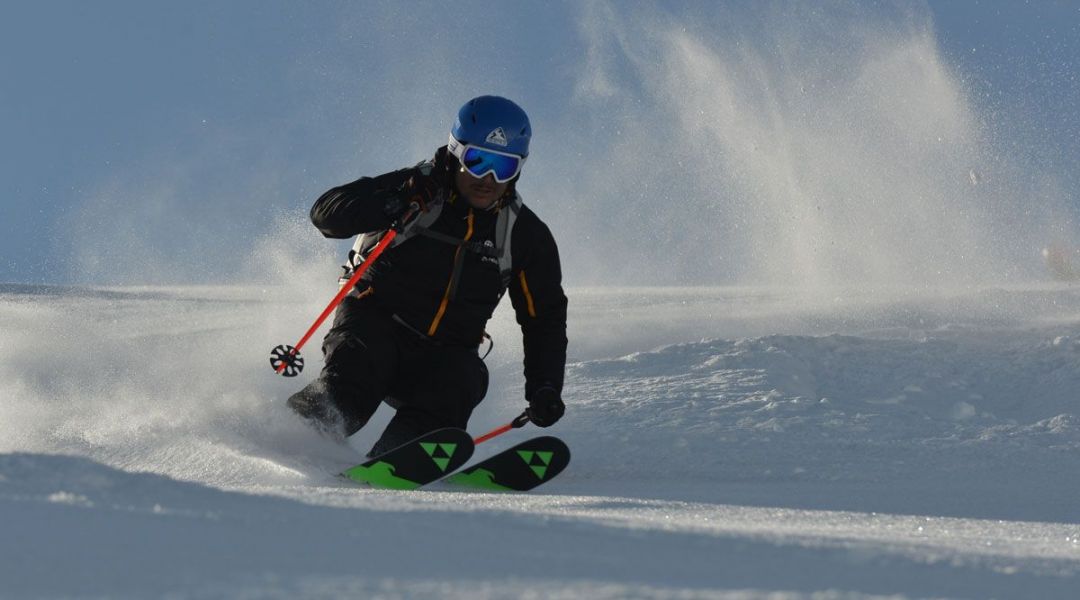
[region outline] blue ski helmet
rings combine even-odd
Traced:
[[[526,157],[531,136],[531,127],[526,113],[515,103],[505,98],[497,96],[480,96],[469,101],[459,109],[457,119],[452,128],[451,135],[460,142],[500,152],[504,152]]]

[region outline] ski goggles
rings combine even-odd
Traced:
[[[520,173],[525,157],[513,154],[491,150],[463,143],[451,136],[447,151],[456,157],[469,174],[476,178],[484,178],[489,172],[493,175],[496,182],[503,183],[511,180]]]

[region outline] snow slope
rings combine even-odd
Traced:
[[[356,489],[333,476],[365,451],[388,416],[384,411],[345,448],[313,435],[282,407],[284,397],[317,372],[318,351],[308,350],[309,368],[298,381],[274,377],[267,362],[269,348],[298,336],[326,298],[289,288],[71,288],[0,285],[0,582],[1,597],[208,596],[817,598],[928,597],[1072,598],[1080,571],[1080,417],[1075,394],[1080,382],[1080,289],[1045,285],[947,291],[910,289],[832,290],[811,295],[775,288],[689,288],[571,289],[571,357],[566,392],[568,416],[551,430],[575,451],[569,470],[537,494],[507,495],[460,492],[443,487],[412,494]],[[493,322],[492,390],[471,424],[478,434],[521,412],[520,347],[510,311],[500,310]]]

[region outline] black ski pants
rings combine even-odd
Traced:
[[[470,416],[487,392],[489,372],[475,348],[439,344],[406,327],[368,299],[348,296],[337,309],[332,328],[323,341],[325,364],[320,377],[343,418],[346,436],[352,435],[366,424],[383,400],[398,410],[370,454],[375,456],[432,430],[444,427],[466,428]]]

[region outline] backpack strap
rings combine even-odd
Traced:
[[[438,218],[444,203],[441,197],[427,213],[423,213],[406,227],[390,246],[398,245],[398,240],[404,241],[415,235],[419,235],[452,245],[464,247],[466,251],[486,257],[497,258],[501,275],[505,284],[509,283],[512,264],[510,240],[515,222],[522,205],[521,197],[517,193],[505,204],[498,214],[495,229],[496,236],[494,249],[479,242],[467,242],[459,238],[431,230],[431,226]]]
[[[498,253],[498,261],[504,289],[509,286],[512,276],[512,265],[511,238],[515,222],[523,204],[521,196],[516,191],[514,196],[500,211],[496,225],[496,235],[495,246]]]
[[[422,213],[414,219],[399,233],[389,247],[395,247],[418,235],[431,238],[451,245],[462,246],[468,251],[484,256],[497,259],[504,289],[509,286],[512,276],[512,263],[511,240],[514,225],[523,204],[521,196],[515,192],[514,196],[504,204],[497,217],[495,247],[491,248],[475,242],[468,243],[463,240],[429,229],[440,218],[445,202],[445,192],[440,192],[429,207],[427,212]],[[345,283],[371,250],[385,234],[385,230],[359,235],[349,253],[347,262],[343,265],[344,273],[339,279],[340,284]],[[418,166],[422,171],[425,165],[430,172],[430,163],[422,163]]]

